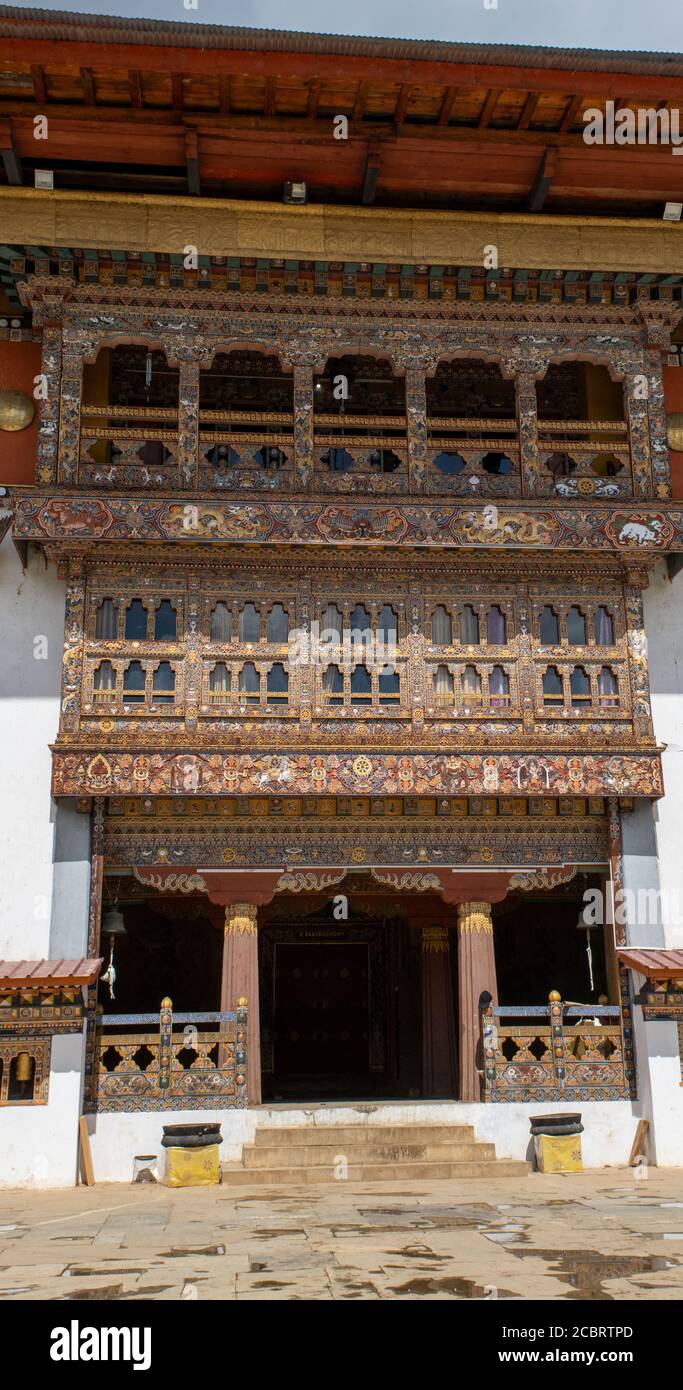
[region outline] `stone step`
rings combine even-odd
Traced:
[[[474,1143],[474,1130],[472,1125],[405,1124],[401,1125],[383,1125],[362,1123],[355,1125],[318,1124],[306,1127],[259,1126],[255,1131],[254,1144],[258,1147],[272,1147],[277,1145],[280,1149],[320,1144],[349,1146],[357,1144],[381,1144]]]
[[[384,1143],[379,1140],[351,1144],[325,1143],[302,1145],[276,1145],[245,1146],[243,1153],[244,1166],[248,1168],[275,1168],[283,1164],[293,1167],[307,1167],[333,1166],[341,1156],[350,1164],[403,1163],[411,1161],[457,1163],[478,1160],[495,1161],[495,1145],[488,1143],[463,1142],[433,1143],[412,1142],[408,1136],[400,1143]]]
[[[484,1179],[490,1182],[501,1178],[526,1176],[530,1170],[526,1161],[484,1159],[467,1162],[435,1162],[407,1161],[394,1164],[382,1162],[366,1162],[349,1165],[345,1179],[335,1178],[329,1165],[297,1167],[245,1168],[240,1166],[224,1165],[222,1171],[222,1184],[230,1186],[296,1185],[325,1184],[345,1182],[369,1183],[442,1180],[447,1179]]]

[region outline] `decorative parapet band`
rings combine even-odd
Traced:
[[[353,751],[334,754],[310,752],[209,752],[201,754],[187,750],[93,752],[72,748],[53,750],[52,794],[56,796],[187,794],[189,774],[194,793],[205,796],[244,795],[418,795],[471,796],[488,795],[661,796],[664,792],[660,753],[654,749],[628,753],[553,753],[534,755],[492,752],[472,755],[415,753],[357,756]]]
[[[306,498],[192,500],[114,495],[100,497],[72,492],[58,497],[38,488],[23,492],[13,489],[14,518],[13,533],[16,541],[53,542],[56,546],[93,542],[155,541],[160,542],[335,545],[447,547],[463,549],[601,551],[641,554],[683,550],[683,505],[665,506],[628,504],[520,503],[417,501],[391,501],[368,497],[331,502]]]

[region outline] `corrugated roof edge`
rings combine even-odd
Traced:
[[[627,72],[643,75],[683,75],[683,53],[554,48],[528,45],[500,45],[321,34],[105,16],[0,5],[0,37],[22,37],[60,41],[95,41],[120,44],[124,41],[163,47],[181,47],[220,50],[265,51],[444,62],[586,71]]]

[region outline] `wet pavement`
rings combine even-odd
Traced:
[[[683,1171],[652,1168],[516,1178],[377,1185],[340,1182],[321,1187],[172,1189],[151,1185],[107,1185],[56,1192],[0,1191],[0,1298],[29,1300],[260,1299],[561,1299],[566,1300],[683,1299]]]

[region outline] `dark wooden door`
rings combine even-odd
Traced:
[[[330,1079],[365,1078],[369,1073],[369,953],[366,943],[341,941],[280,943],[275,946],[273,1039],[274,1047],[274,1068],[279,1078],[324,1076]]]

